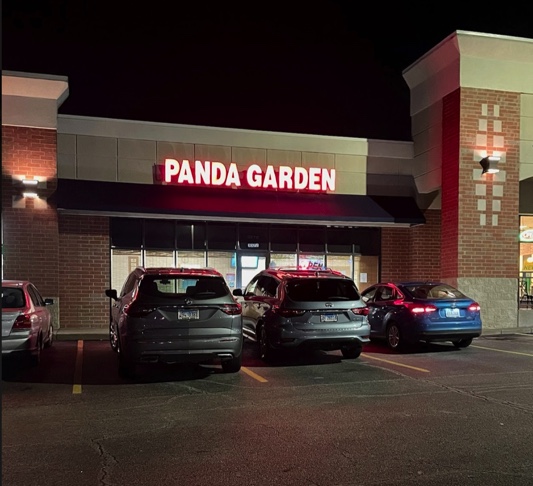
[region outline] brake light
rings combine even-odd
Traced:
[[[242,312],[242,307],[240,303],[236,303],[234,304],[225,304],[221,306],[220,305],[220,310],[225,313],[229,315],[240,315]]]
[[[480,311],[480,305],[477,303],[472,303],[468,308],[469,311],[477,312]]]
[[[367,307],[363,307],[359,308],[354,308],[350,310],[354,313],[354,314],[359,315],[367,316],[369,312],[369,308]]]
[[[433,305],[424,305],[426,306],[415,304],[406,305],[406,307],[408,307],[412,313],[416,314],[431,313],[437,311],[437,308]]]
[[[12,329],[16,330],[17,329],[30,329],[31,327],[31,319],[29,315],[27,314],[20,314],[16,319],[13,325]]]
[[[305,314],[306,312],[305,310],[284,308],[277,306],[273,306],[272,309],[273,311],[283,317],[287,318],[301,316]]]
[[[130,317],[138,318],[145,317],[157,309],[153,307],[148,307],[137,305],[133,304],[126,305],[123,310],[126,315]]]

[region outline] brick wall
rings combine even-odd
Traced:
[[[109,217],[60,215],[59,220],[59,263],[62,270],[59,285],[62,306],[61,321],[61,328],[106,328],[109,322],[109,300],[104,293],[105,289],[110,288],[110,264]]]
[[[55,130],[7,126],[2,126],[2,207],[3,239],[3,277],[7,279],[27,279],[32,281],[45,297],[58,297],[58,240],[57,215],[54,207],[50,206],[46,201],[53,193],[57,187],[56,168],[56,158],[57,138]],[[21,176],[46,178],[46,188],[43,183],[37,190],[42,200],[21,199],[22,187],[13,183],[13,176]]]
[[[459,180],[460,209],[458,223],[458,277],[516,278],[519,270],[518,265],[519,244],[517,236],[519,223],[519,181],[520,97],[518,93],[467,88],[461,90],[461,123]],[[480,169],[478,153],[485,151],[488,156],[498,151],[505,153],[498,167],[503,171],[499,174],[486,174],[476,181],[473,177],[473,169]],[[485,195],[476,194],[476,186],[483,188]],[[486,209],[478,209],[480,200],[486,205]],[[486,224],[480,224],[480,214],[486,218]]]
[[[382,228],[382,236],[381,275],[380,280],[385,281],[419,279],[428,280],[439,280],[441,275],[440,240],[441,229],[440,210],[427,210],[424,215],[426,219],[426,224],[410,228]]]

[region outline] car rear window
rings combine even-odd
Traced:
[[[412,297],[420,299],[450,299],[467,298],[464,294],[457,289],[447,284],[422,284],[416,285],[405,286],[405,289],[410,293]]]
[[[229,291],[223,279],[218,277],[201,277],[177,275],[173,276],[145,276],[141,281],[139,291],[141,296],[146,297],[152,297],[171,298],[187,296],[191,297],[197,300],[219,298],[228,295]]]
[[[309,279],[295,279],[288,281],[286,287],[288,297],[293,301],[299,301],[303,302],[316,301],[345,300],[358,300],[360,297],[354,282],[348,279]]]
[[[21,288],[2,287],[2,308],[24,308],[26,304],[24,294]]]

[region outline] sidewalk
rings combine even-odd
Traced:
[[[59,341],[82,340],[96,340],[96,341],[109,339],[109,332],[107,328],[103,329],[85,328],[67,328],[65,329],[61,328],[55,332],[55,339]]]

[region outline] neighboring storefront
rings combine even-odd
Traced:
[[[361,289],[379,280],[406,279],[442,279],[457,286],[481,302],[485,328],[503,329],[526,325],[520,302],[524,289],[531,284],[528,271],[533,252],[527,241],[533,222],[533,127],[533,41],[457,31],[403,72],[410,89],[413,142],[401,142],[164,124],[61,115],[56,111],[68,94],[68,80],[63,77],[3,72],[3,180],[2,241],[4,278],[29,278],[58,303],[57,319],[61,327],[108,327],[109,303],[103,289],[120,286],[134,266],[211,266],[222,272],[231,288],[243,287],[256,272],[268,266],[331,267],[352,276]],[[497,166],[498,173],[485,172],[480,162]]]

